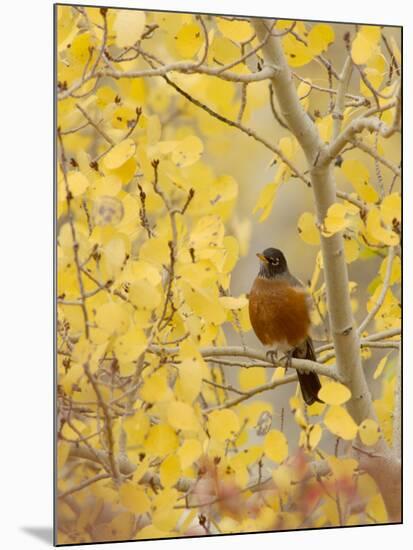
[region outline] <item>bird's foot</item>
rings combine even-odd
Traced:
[[[294,349],[292,349],[288,351],[281,357],[279,362],[281,363],[282,362],[284,363],[283,366],[286,372],[290,367],[291,369],[293,354]]]
[[[278,362],[278,354],[277,350],[270,350],[266,352],[266,357],[268,361],[274,364],[277,364]]]
[[[278,359],[278,354],[277,350],[271,350],[267,351],[266,356],[267,360],[277,366],[285,369],[287,371],[290,367],[291,369],[293,354],[294,350],[292,349],[288,351]]]

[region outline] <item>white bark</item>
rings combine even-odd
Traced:
[[[378,131],[385,135],[396,131],[400,115],[397,115],[390,130],[378,119],[363,117],[354,121],[340,133],[337,123],[335,130],[335,138],[333,144],[328,146],[323,143],[315,125],[301,106],[292,78],[291,72],[284,55],[281,40],[273,35],[262,48],[265,64],[276,69],[271,79],[282,114],[290,129],[300,144],[306,157],[310,173],[318,222],[322,224],[329,208],[337,199],[332,163],[343,147],[356,133],[366,129]],[[344,255],[343,238],[340,232],[328,238],[321,236],[321,247],[323,258],[329,317],[337,362],[336,369],[353,395],[347,405],[349,412],[358,424],[367,418],[376,419],[371,395],[363,371],[360,350],[359,336],[352,313],[348,281],[348,273]],[[400,461],[382,438],[374,450],[375,457],[362,454],[359,458],[361,467],[370,473],[376,481],[384,498],[390,522],[400,522],[401,488]],[[252,19],[259,41],[264,37],[272,23],[263,19]],[[396,414],[400,414],[396,407]]]
[[[353,395],[348,405],[349,412],[358,424],[366,418],[375,418],[372,402],[361,364],[360,344],[351,308],[347,266],[345,260],[342,233],[337,233],[329,238],[321,236],[321,246],[323,257],[329,315],[337,361],[337,369]],[[318,222],[322,224],[331,205],[337,202],[336,189],[331,163],[323,163],[319,167],[319,160],[325,157],[327,148],[320,137],[316,126],[304,110],[299,100],[289,67],[286,61],[280,39],[273,35],[262,48],[266,65],[278,67],[272,79],[274,88],[282,114],[292,132],[300,144],[306,156],[310,172]],[[265,20],[258,19],[252,21],[260,41],[264,37],[271,23]]]

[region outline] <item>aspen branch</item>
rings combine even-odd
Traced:
[[[58,497],[59,499],[63,499],[70,495],[83,489],[101,480],[105,479],[109,479],[111,476],[107,474],[102,473],[97,475],[92,478],[90,478],[69,489],[59,494]]]
[[[390,247],[387,258],[387,263],[385,275],[382,289],[378,298],[376,302],[370,311],[362,322],[358,328],[358,333],[361,334],[369,324],[375,316],[379,310],[383,303],[390,285],[390,281],[391,277],[393,262],[395,257],[395,247]]]
[[[253,366],[266,366],[274,368],[285,368],[284,362],[273,363],[268,359],[265,352],[242,346],[214,347],[210,347],[200,348],[201,355],[208,361],[219,362],[219,358],[226,357],[238,357],[262,362]],[[293,358],[289,367],[307,372],[314,372],[320,375],[326,376],[335,380],[340,381],[341,377],[334,367],[324,365],[321,363],[304,359]],[[176,355],[179,351],[179,347],[168,348],[157,345],[151,345],[148,350],[157,355],[167,354],[168,355]],[[242,366],[239,362],[233,366]]]
[[[328,147],[323,142],[314,123],[303,109],[292,81],[292,74],[286,61],[280,40],[272,36],[262,49],[265,62],[278,68],[271,79],[284,119],[300,144],[306,157],[310,172],[318,223],[323,223],[328,210],[337,200],[336,186],[332,163],[344,146],[354,138],[355,134],[365,129],[381,133],[384,137],[388,137],[398,130],[400,119],[400,89],[396,98],[383,107],[371,109],[362,117],[351,122]],[[337,364],[337,372],[343,377],[352,397],[346,405],[354,420],[359,423],[367,418],[376,419],[372,399],[362,367],[359,336],[356,328],[351,306],[347,265],[345,261],[342,232],[329,237],[321,236],[321,247],[323,258],[328,310]],[[381,463],[366,463],[366,467],[380,486],[389,516],[393,522],[400,518],[400,465],[382,437],[377,446],[383,458]],[[396,111],[393,123],[389,128],[377,117],[371,116],[395,105]],[[258,39],[262,39],[269,25],[267,20],[257,18],[252,20]],[[387,480],[383,480],[383,471],[388,473]]]
[[[382,107],[369,110],[364,116],[357,118],[348,124],[344,129],[328,147],[323,156],[323,163],[327,165],[338,155],[347,143],[351,143],[357,134],[365,130],[372,132],[376,132],[387,138],[400,129],[401,105],[400,88],[395,99],[389,102]],[[376,113],[380,113],[396,106],[396,110],[393,122],[391,126],[387,126],[380,118],[371,116]]]
[[[233,82],[249,83],[250,82],[257,82],[271,78],[277,67],[264,67],[261,71],[252,73],[240,74],[228,71],[222,72],[220,67],[199,66],[197,63],[179,62],[171,63],[157,68],[127,71],[117,70],[113,68],[97,70],[95,70],[76,82],[68,88],[59,92],[57,96],[59,101],[65,99],[73,95],[75,91],[79,89],[90,80],[102,78],[112,78],[116,80],[126,78],[149,78],[163,76],[173,72],[185,74],[202,74],[219,78]]]
[[[395,176],[400,177],[401,173],[399,167],[398,167],[390,161],[379,154],[372,148],[359,139],[355,138],[350,141],[355,147],[363,151],[369,155],[377,161],[385,166],[394,173]]]
[[[338,135],[340,131],[342,123],[345,104],[346,93],[348,88],[353,68],[352,63],[351,57],[349,54],[344,64],[342,72],[340,76],[340,80],[337,91],[337,95],[335,104],[334,109],[332,114],[333,122],[333,138],[335,139]]]
[[[270,383],[259,386],[250,391],[245,393],[245,394],[231,400],[227,400],[220,404],[216,406],[212,406],[206,409],[203,412],[207,413],[213,410],[216,410],[230,408],[239,404],[246,400],[251,398],[258,394],[271,390],[275,389],[276,387],[298,381],[297,374],[293,374],[276,380]]]
[[[375,418],[371,397],[361,364],[360,345],[351,308],[350,295],[348,285],[348,273],[344,255],[343,238],[341,232],[327,238],[321,235],[321,246],[323,258],[330,323],[337,361],[337,370],[346,382],[353,396],[347,405],[356,422],[360,422],[366,418]],[[267,65],[273,64],[279,68],[272,79],[275,92],[285,120],[301,146],[307,159],[315,201],[318,223],[322,224],[329,207],[337,201],[336,188],[331,160],[320,166],[317,160],[325,154],[326,146],[322,141],[315,125],[301,105],[294,85],[291,72],[285,58],[281,42],[277,37],[272,37],[262,49]],[[264,35],[269,24],[267,20],[255,19],[251,22],[255,28],[259,39]]]

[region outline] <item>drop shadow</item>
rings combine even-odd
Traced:
[[[25,527],[21,527],[21,530],[29,535],[38,539],[50,545],[53,545],[53,528],[51,527],[27,526],[23,526]]]

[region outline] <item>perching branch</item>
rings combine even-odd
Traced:
[[[254,366],[266,366],[272,368],[280,367],[285,369],[285,363],[281,361],[275,364],[268,360],[265,352],[242,346],[214,347],[210,347],[200,348],[200,353],[207,361],[210,359],[214,362],[219,362],[219,358],[228,357],[237,357],[261,362],[262,363]],[[295,370],[299,369],[306,372],[314,372],[320,375],[326,376],[335,380],[340,381],[341,377],[334,367],[325,365],[309,360],[292,358],[290,366]],[[167,356],[179,353],[179,347],[169,348],[163,347],[156,345],[152,345],[148,350],[158,355],[166,354]],[[241,363],[237,363],[237,366],[241,366]]]

